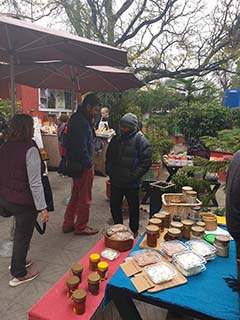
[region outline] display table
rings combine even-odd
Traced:
[[[58,139],[57,135],[51,134],[42,134],[42,137],[44,149],[47,153],[49,158],[48,165],[49,168],[58,168],[61,158],[59,153],[58,146]]]
[[[66,281],[69,276],[69,271],[29,310],[29,316],[28,320],[65,320],[90,319],[93,315],[101,303],[103,299],[106,286],[109,280],[116,271],[121,263],[125,259],[129,252],[129,251],[125,252],[122,252],[118,258],[114,261],[110,261],[104,260],[109,263],[108,279],[100,282],[100,293],[96,296],[94,296],[89,293],[87,293],[86,310],[85,314],[81,315],[81,316],[74,314],[71,303],[69,302],[65,292],[65,285]],[[79,262],[84,265],[84,270],[82,275],[82,279],[84,279],[78,288],[83,288],[87,291],[87,275],[92,272],[88,269],[89,261],[89,255],[92,253],[99,253],[105,248],[104,239],[103,237]],[[71,263],[75,261],[69,261],[69,268],[71,267]]]
[[[94,156],[94,166],[95,172],[102,174],[104,177],[105,175],[105,169],[106,153],[109,143],[109,138],[97,136],[98,142],[99,143],[102,145],[101,150],[97,151],[95,149]]]
[[[114,301],[123,320],[133,319],[137,320],[141,318],[133,303],[132,298],[167,309],[201,319],[236,320],[240,320],[238,294],[233,292],[227,285],[223,278],[231,275],[236,276],[237,274],[235,242],[231,241],[229,258],[216,257],[213,261],[209,261],[206,266],[207,269],[199,275],[188,277],[188,284],[158,292],[153,294],[145,292],[140,294],[136,290],[129,278],[128,279],[120,267],[109,282],[107,286],[105,301],[106,304],[111,298]],[[134,251],[139,249],[139,245],[142,240],[142,237],[133,249]]]

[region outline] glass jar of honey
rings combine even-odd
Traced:
[[[74,302],[73,309],[74,313],[80,315],[85,313],[86,305],[86,292],[83,288],[75,290],[72,296],[73,304]]]
[[[157,245],[157,240],[159,236],[159,232],[160,230],[158,226],[153,225],[149,225],[146,227],[147,241],[147,245],[150,247],[156,247]]]
[[[101,279],[102,280],[103,280],[107,279],[108,273],[108,263],[103,261],[101,262],[99,262],[98,265],[98,273]]]
[[[205,222],[201,221],[197,221],[199,222],[196,222],[196,226],[197,226],[201,227],[205,229],[206,225]]]
[[[164,240],[168,241],[173,240],[180,240],[182,236],[182,233],[180,229],[174,228],[169,228],[167,233],[165,234],[164,239]]]
[[[161,220],[157,218],[151,218],[150,220],[149,218],[148,224],[150,225],[154,225],[158,227],[159,229],[159,233],[158,237],[160,237],[160,230],[162,226],[162,220]]]
[[[204,237],[204,228],[203,228],[199,226],[192,226],[191,229],[191,234],[190,238],[193,239],[203,239]]]
[[[162,232],[163,231],[166,223],[165,219],[166,221],[167,217],[168,216],[164,213],[166,212],[160,212],[155,214],[154,213],[154,218],[161,220],[161,224],[160,228]]]
[[[182,222],[175,221],[171,221],[170,226],[172,228],[176,228],[180,230],[182,232],[183,232],[184,226]]]
[[[98,253],[94,253],[90,255],[89,258],[89,269],[92,271],[97,271],[97,266],[100,261],[100,255]]]
[[[191,234],[191,227],[193,226],[194,222],[192,220],[188,219],[184,219],[183,221],[182,219],[182,223],[184,227],[183,228],[183,238],[188,239],[189,241]]]
[[[74,263],[76,264],[72,264],[71,269],[72,274],[79,277],[81,283],[82,279],[83,265],[81,264]]]
[[[100,283],[100,277],[98,273],[92,273],[88,275],[88,288],[89,292],[93,295],[98,295],[99,291]]]
[[[78,289],[78,284],[79,286],[80,281],[79,277],[72,275],[74,276],[71,276],[67,279],[66,284],[68,290],[67,292],[67,296],[70,297],[71,297],[71,296],[76,289]]]

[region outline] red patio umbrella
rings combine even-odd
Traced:
[[[101,92],[120,92],[132,88],[137,88],[142,86],[142,82],[137,79],[134,74],[124,70],[106,66],[88,66],[84,67],[67,65],[60,63],[56,63],[42,64],[37,63],[30,65],[15,65],[15,79],[17,83],[26,85],[37,88],[46,88],[63,89],[71,91],[79,91],[83,93],[91,90]],[[0,65],[0,80],[10,80],[9,69],[9,65]]]
[[[38,25],[21,21],[20,20],[4,16],[0,16],[0,61],[2,62],[9,63],[10,67],[11,91],[11,95],[13,110],[15,107],[15,98],[14,93],[15,89],[14,76],[14,65],[16,64],[23,65],[27,63],[33,63],[36,61],[61,61],[66,64],[73,64],[81,66],[90,65],[127,66],[127,56],[126,51],[106,45],[87,39],[52,29],[38,26]]]

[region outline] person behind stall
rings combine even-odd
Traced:
[[[0,148],[0,215],[7,217],[14,215],[16,222],[13,244],[13,250],[11,264],[11,273],[13,277],[9,282],[10,286],[14,287],[35,279],[40,274],[37,272],[32,272],[27,269],[33,262],[26,259],[36,220],[39,212],[43,223],[48,221],[48,214],[42,181],[42,176],[45,170],[45,166],[40,157],[39,151],[32,139],[34,133],[33,120],[31,116],[24,114],[20,114],[15,116],[11,119],[7,140]]]
[[[129,208],[129,226],[135,237],[137,236],[139,227],[139,190],[141,177],[148,171],[151,165],[152,150],[151,146],[144,136],[138,132],[138,121],[136,115],[127,112],[120,120],[120,133],[112,139],[107,150],[106,157],[106,172],[110,179],[111,190],[110,203],[110,207],[113,220],[115,224],[123,224],[122,209],[122,202],[125,195]]]
[[[88,226],[89,212],[92,199],[92,186],[94,174],[93,161],[93,142],[95,135],[95,131],[93,127],[93,118],[99,111],[100,102],[98,98],[93,92],[85,96],[81,105],[79,105],[77,112],[72,115],[68,123],[67,136],[67,169],[68,173],[73,179],[73,185],[70,202],[69,203],[66,210],[63,223],[62,230],[65,233],[73,232],[77,235],[90,235],[95,234],[99,231]]]
[[[109,116],[109,108],[105,107],[101,108],[101,115],[98,121],[97,120],[96,129],[101,130],[106,130],[110,129]]]
[[[238,290],[240,293],[240,150],[234,156],[231,161],[227,174],[226,185],[226,201],[225,206],[227,227],[229,232],[235,240],[237,252],[238,276]]]
[[[64,114],[62,114],[59,119],[59,123],[57,131],[58,139],[58,145],[59,153],[61,157],[61,160],[57,171],[59,175],[64,175],[65,177],[67,173],[66,170],[66,157],[67,137],[67,124],[69,119],[68,115]]]
[[[3,114],[0,111],[0,144],[1,146],[4,142],[7,132],[8,127],[7,122]]]

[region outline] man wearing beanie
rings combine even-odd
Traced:
[[[143,135],[138,132],[138,121],[137,116],[131,113],[126,113],[120,120],[119,126],[120,128],[120,133],[112,139],[109,145],[106,156],[106,172],[109,176],[111,185],[110,207],[113,220],[115,224],[123,224],[122,210],[121,207],[124,196],[126,197],[129,208],[129,226],[136,238],[138,233],[139,223],[139,189],[141,177],[148,171],[151,165],[152,150],[150,144]]]

